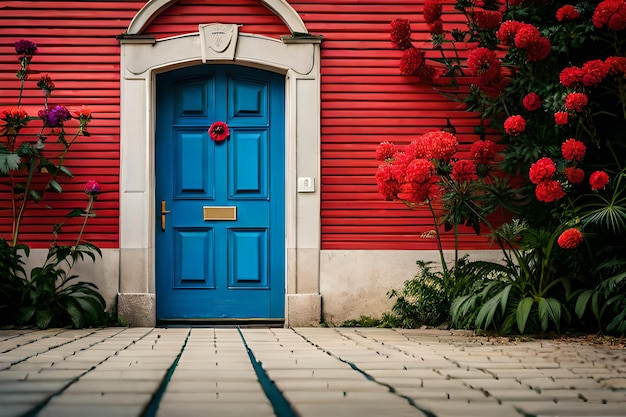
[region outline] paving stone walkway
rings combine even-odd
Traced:
[[[412,330],[333,328],[262,329],[258,328],[108,328],[85,330],[0,330],[0,416],[81,417],[137,416],[180,417],[208,416],[285,417],[393,417],[416,416],[438,417],[459,416],[503,417],[536,416],[626,416],[626,350],[542,340],[501,345],[462,333],[437,330]]]

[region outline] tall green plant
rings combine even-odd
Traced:
[[[9,189],[13,221],[11,239],[0,238],[0,312],[0,324],[34,325],[43,328],[53,325],[78,327],[99,324],[104,321],[105,302],[94,284],[86,282],[73,282],[79,277],[69,274],[75,263],[88,257],[95,261],[96,255],[102,255],[98,247],[82,240],[88,217],[94,216],[93,204],[102,188],[96,181],[88,182],[85,191],[89,198],[86,210],[74,209],[67,215],[68,219],[85,216],[74,245],[56,245],[63,223],[53,227],[54,238],[43,266],[33,268],[27,274],[24,258],[29,258],[30,250],[27,245],[20,243],[22,221],[30,202],[40,202],[48,190],[62,193],[62,185],[57,181],[60,175],[74,177],[65,164],[66,154],[79,137],[88,136],[87,126],[92,117],[89,108],[82,107],[73,112],[61,105],[49,106],[49,99],[55,87],[51,78],[46,74],[38,80],[37,87],[43,91],[44,104],[36,117],[29,116],[22,103],[26,82],[32,73],[30,66],[39,49],[32,41],[21,40],[14,43],[20,66],[15,76],[20,82],[17,106],[0,110],[0,136],[6,140],[0,143],[0,175],[4,177],[3,185]],[[47,147],[48,136],[55,136],[62,150],[53,157]],[[78,124],[70,134],[70,123],[74,119]],[[44,184],[39,189],[35,184]]]
[[[495,231],[494,238],[507,247],[505,262],[501,264],[486,262],[477,262],[472,265],[475,276],[483,277],[475,283],[470,292],[454,300],[451,311],[454,323],[459,326],[496,330],[501,333],[524,332],[545,333],[550,327],[558,332],[563,322],[568,323],[571,315],[565,302],[570,286],[568,274],[558,264],[557,260],[565,255],[556,241],[562,236],[562,231],[536,230],[517,220],[502,226]]]

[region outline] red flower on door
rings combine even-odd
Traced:
[[[208,132],[211,138],[212,139],[217,142],[221,142],[225,140],[229,136],[230,132],[227,124],[220,121],[216,121],[209,128]]]

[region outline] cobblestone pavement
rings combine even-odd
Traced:
[[[0,416],[82,417],[125,416],[191,417],[196,416],[311,417],[498,416],[626,416],[626,350],[543,340],[502,344],[456,332],[436,330],[411,330],[335,328],[299,328],[293,329],[261,328],[106,328],[86,330],[51,329],[42,331],[24,330],[0,330]]]

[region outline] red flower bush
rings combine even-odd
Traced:
[[[507,118],[504,123],[504,129],[507,134],[513,136],[518,136],[524,131],[526,126],[526,122],[524,118],[520,115],[514,115]]]
[[[419,184],[423,184],[429,182],[435,173],[435,167],[431,160],[425,159],[415,159],[410,162],[406,169],[405,174],[404,180],[407,182],[411,182]]]
[[[609,177],[607,173],[603,171],[595,171],[590,175],[589,182],[593,191],[605,188],[609,181]]]
[[[425,63],[424,56],[426,55],[423,51],[411,46],[404,51],[402,59],[400,65],[400,70],[401,74],[406,75],[415,75],[421,66],[422,67]]]
[[[546,58],[550,54],[552,46],[548,38],[544,37],[540,37],[538,41],[532,44],[526,49],[527,55],[528,60],[532,62],[537,62],[542,60]]]
[[[580,17],[580,14],[573,5],[565,5],[557,10],[556,15],[556,19],[560,22],[574,21]]]
[[[375,176],[377,183],[379,192],[385,199],[390,201],[396,198],[396,196],[399,190],[399,184],[393,174],[392,166],[388,164],[381,164],[376,172]]]
[[[555,123],[558,125],[565,125],[569,123],[569,113],[564,111],[559,111],[561,112],[556,112],[554,115]]]
[[[564,249],[573,249],[579,246],[583,239],[583,234],[577,228],[571,228],[566,230],[558,237],[557,242],[560,247]]]
[[[568,88],[573,88],[579,85],[582,85],[583,72],[581,68],[573,66],[573,67],[564,68],[561,72],[559,76],[559,80],[562,85]]]
[[[534,111],[540,108],[541,106],[541,100],[540,96],[536,93],[535,92],[531,92],[524,97],[522,103],[525,109],[529,111]]]
[[[484,86],[493,86],[498,84],[501,77],[501,64],[494,51],[483,47],[478,47],[471,51],[468,57],[467,64],[469,73],[479,77],[479,85]]]
[[[581,112],[587,105],[589,100],[587,95],[583,93],[578,93],[574,92],[567,95],[565,101],[565,106],[568,110],[576,112]]]
[[[605,59],[605,64],[609,69],[609,75],[619,75],[624,76],[626,73],[626,57],[616,56],[610,56]]]
[[[522,23],[519,27],[516,34],[514,40],[514,46],[519,49],[525,49],[532,45],[538,42],[541,35],[538,29],[534,26],[530,24]]]
[[[479,9],[475,9],[473,16],[474,20],[474,24],[479,28],[485,30],[489,30],[498,29],[502,21],[502,13],[498,11],[490,10]]]
[[[440,19],[428,24],[430,32],[435,35],[439,35],[443,33],[443,21]]]
[[[476,172],[477,168],[476,165],[473,161],[467,160],[459,160],[454,163],[451,174],[451,178],[458,183],[469,182],[479,179]]]
[[[390,35],[393,46],[398,49],[404,50],[410,48],[412,45],[410,39],[411,33],[410,22],[406,19],[396,18],[391,23],[391,31]]]
[[[535,190],[535,194],[538,201],[540,201],[548,203],[556,201],[564,197],[565,193],[562,187],[558,181],[554,180],[548,180],[538,184]]]
[[[622,0],[606,0],[599,3],[594,12],[592,20],[595,27],[600,28],[607,27],[611,30],[616,31],[620,31],[626,29],[626,3]]]
[[[427,199],[435,198],[438,192],[437,186],[431,182],[425,183],[404,183],[400,186],[400,190],[397,195],[398,199],[407,201],[413,204],[418,204],[422,203]]]
[[[581,142],[573,138],[570,138],[564,142],[561,146],[561,151],[564,159],[570,162],[577,162],[581,160],[585,156],[586,150],[586,146]]]
[[[437,0],[426,0],[424,4],[423,15],[424,13],[424,20],[428,23],[432,23],[440,19],[442,12],[442,4]]]
[[[496,146],[494,142],[490,140],[480,140],[473,143],[470,148],[470,153],[474,160],[481,164],[489,164],[494,158],[496,154]]]
[[[380,161],[384,161],[388,159],[393,158],[397,152],[396,147],[393,143],[387,142],[381,142],[376,151],[376,160]]]
[[[545,157],[540,159],[536,162],[532,164],[529,171],[529,175],[530,181],[534,184],[539,184],[542,182],[547,181],[552,179],[556,173],[556,167],[553,160],[547,157]]]
[[[409,145],[414,148],[414,151],[417,158],[436,159],[446,161],[451,159],[458,149],[458,142],[455,136],[449,132],[441,131],[434,131],[423,134]]]
[[[589,61],[583,64],[582,69],[582,84],[586,87],[595,87],[601,83],[606,77],[610,69],[610,67],[604,63],[604,61],[598,59]]]
[[[583,170],[579,168],[573,167],[569,167],[565,168],[565,173],[568,181],[573,184],[577,184],[581,183],[584,179],[585,174]]]
[[[509,20],[502,23],[500,27],[496,33],[496,36],[500,42],[504,46],[508,46],[513,45],[517,32],[522,25],[522,23],[518,21],[513,20]]]

